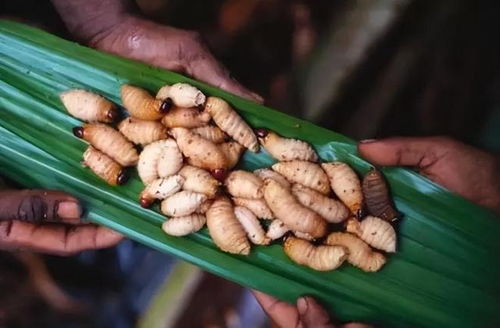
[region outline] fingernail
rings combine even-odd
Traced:
[[[64,201],[66,202],[61,202],[58,204],[57,215],[62,218],[80,218],[81,214],[81,209],[78,203],[69,201]]]
[[[364,144],[375,142],[378,140],[376,139],[365,139],[358,142]]]
[[[307,313],[308,307],[308,303],[306,297],[302,297],[298,299],[297,304],[298,311],[301,316],[305,315]]]

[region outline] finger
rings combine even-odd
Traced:
[[[28,249],[40,252],[59,255],[69,255],[90,249],[97,249],[110,247],[116,244],[123,239],[123,236],[105,227],[93,225],[77,226],[68,226],[51,224],[43,225],[37,225],[21,221],[2,221],[0,224],[0,245],[9,249]]]
[[[230,75],[228,70],[220,64],[210,52],[205,47],[200,46],[201,50],[198,50],[200,53],[192,58],[187,64],[187,68],[186,72],[191,76],[214,86],[242,97],[258,103],[263,103],[263,98],[257,94],[244,87],[233,78]]]
[[[397,137],[381,140],[371,140],[361,141],[358,145],[358,150],[362,157],[375,164],[385,166],[401,165],[404,166],[414,166],[423,169],[433,164],[439,157],[441,150],[438,146],[441,142],[436,138],[421,138]]]
[[[270,318],[280,327],[303,327],[303,326],[299,319],[299,314],[297,309],[295,306],[279,300],[273,297],[258,291],[252,289],[252,292],[259,303]]]
[[[311,297],[300,297],[297,302],[297,308],[299,313],[300,319],[303,323],[305,327],[331,328],[334,327],[327,312],[323,308],[320,304]]]

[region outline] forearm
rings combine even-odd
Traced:
[[[82,42],[86,43],[99,38],[118,25],[131,15],[137,11],[135,2],[130,0],[51,0],[51,1],[69,30],[75,38]]]

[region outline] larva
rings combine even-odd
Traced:
[[[137,169],[140,178],[145,185],[160,177],[165,177],[177,173],[181,168],[183,164],[183,160],[182,155],[179,150],[176,143],[173,139],[167,139],[165,140],[159,140],[147,145],[140,154]]]
[[[113,128],[103,124],[86,124],[81,127],[75,127],[73,130],[74,135],[87,141],[94,147],[112,158],[122,166],[132,166],[137,164],[139,156],[133,144],[128,141],[121,133]]]
[[[96,122],[111,123],[115,121],[119,116],[119,112],[114,104],[101,96],[85,90],[74,89],[63,92],[60,94],[60,98],[67,111],[73,116],[81,120],[92,123]]]
[[[386,221],[376,217],[368,216],[360,222],[355,219],[349,219],[347,222],[346,230],[360,237],[364,241],[375,248],[391,253],[396,251],[396,233],[391,224]]]
[[[338,268],[348,256],[346,249],[340,246],[316,246],[305,240],[293,237],[288,237],[284,244],[284,250],[288,257],[298,264],[306,266],[318,271],[329,271]]]
[[[263,169],[258,169],[252,172],[263,180],[268,179],[272,179],[279,183],[283,186],[287,188],[291,188],[291,185],[285,177],[278,173],[268,168],[261,168]]]
[[[264,199],[276,218],[284,222],[287,226],[293,230],[308,233],[315,238],[323,237],[327,231],[327,223],[320,215],[299,203],[297,199],[294,197],[289,189],[282,186],[274,180],[269,179],[265,180],[263,189]]]
[[[219,196],[213,203],[206,213],[207,221],[207,225],[211,237],[217,247],[226,252],[237,254],[248,255],[250,252],[251,246],[244,229],[235,216],[233,207],[229,199],[223,196]]]
[[[165,199],[161,202],[161,212],[167,216],[176,217],[189,215],[195,212],[200,206],[207,198],[204,194],[187,191],[180,191],[169,197]]]
[[[320,164],[325,171],[329,178],[331,187],[340,200],[346,205],[355,216],[359,217],[362,211],[363,197],[360,181],[357,175],[351,167],[345,163],[339,162],[333,162],[327,163]]]
[[[218,145],[220,149],[227,159],[228,167],[230,169],[237,165],[241,156],[245,150],[243,146],[238,143],[233,141],[229,141],[229,142],[222,143]]]
[[[128,180],[128,176],[121,166],[108,156],[91,146],[89,146],[83,155],[83,164],[88,167],[98,176],[104,180],[108,183],[112,185],[120,185],[124,184]]]
[[[271,223],[268,227],[268,229],[266,233],[266,236],[272,240],[274,240],[278,239],[282,237],[290,230],[285,224],[283,221],[276,219],[271,222]]]
[[[218,144],[228,141],[229,141],[229,138],[225,132],[224,132],[219,128],[216,126],[206,125],[204,126],[203,126],[191,129],[191,131],[199,135],[205,139],[206,139]]]
[[[176,193],[181,189],[184,182],[184,178],[179,175],[175,175],[167,178],[161,178],[154,180],[146,186],[144,190],[140,193],[140,202],[141,206],[145,208],[149,207],[153,203],[155,199],[164,199]]]
[[[298,160],[316,162],[318,161],[318,156],[312,147],[307,143],[303,141],[295,139],[282,137],[275,133],[266,129],[260,129],[254,130],[261,144],[264,148],[271,156],[280,161],[289,161]]]
[[[168,112],[172,106],[172,102],[167,99],[164,101],[157,99],[150,95],[147,91],[137,87],[129,85],[121,85],[121,97],[122,103],[132,117],[144,120],[158,120],[162,118],[164,114]]]
[[[162,228],[165,233],[169,235],[176,236],[185,236],[196,232],[203,228],[206,222],[206,217],[202,214],[192,214],[187,216],[175,217],[170,218],[162,224]]]
[[[237,170],[231,172],[226,178],[224,183],[226,187],[228,192],[234,197],[238,197],[254,199],[259,199],[263,197],[262,189],[263,183],[261,179],[250,172],[248,172],[241,170]]]
[[[144,146],[158,140],[165,139],[168,137],[167,130],[160,122],[152,121],[141,120],[133,117],[129,117],[121,121],[118,126],[118,129],[127,139],[135,144],[138,144]]]
[[[209,198],[213,198],[215,197],[221,183],[217,180],[208,172],[200,168],[188,165],[186,165],[180,170],[178,174],[184,178],[183,190],[187,190],[204,194]]]
[[[303,186],[299,184],[294,184],[291,191],[301,204],[316,212],[329,222],[334,223],[338,223],[347,219],[350,214],[350,212],[345,205],[338,201],[327,197],[324,195],[312,189]]]
[[[398,213],[394,207],[389,194],[389,190],[385,180],[379,170],[372,169],[364,176],[362,184],[362,190],[365,198],[365,202],[369,212],[373,215],[387,221],[392,221],[396,219],[398,215]]]
[[[240,222],[246,232],[248,237],[253,244],[260,245],[268,245],[271,240],[267,237],[265,232],[256,216],[249,210],[244,207],[237,206],[233,208],[236,219]]]
[[[161,141],[162,151],[159,158],[158,163],[158,177],[167,177],[177,173],[183,166],[183,157],[181,152],[175,140],[170,138]]]
[[[259,218],[262,219],[274,219],[274,216],[264,200],[262,199],[250,199],[237,197],[233,197],[233,201],[235,205],[245,207],[247,208]]]
[[[165,114],[162,119],[162,123],[169,128],[179,127],[188,128],[195,128],[205,126],[211,119],[210,115],[206,112],[201,111],[196,108],[191,108],[175,107]]]
[[[158,92],[156,96],[157,99],[165,100],[169,97],[175,105],[179,107],[195,107],[200,106],[204,104],[206,99],[205,95],[199,90],[195,87],[185,83],[175,83],[177,84],[163,86]]]
[[[321,167],[317,164],[305,161],[291,161],[287,162],[280,162],[273,165],[272,169],[285,177],[289,182],[298,183],[326,195],[330,192],[330,185],[328,177]]]
[[[217,126],[239,143],[254,152],[259,152],[259,143],[253,131],[247,123],[233,110],[229,104],[220,98],[212,97],[208,97],[205,105],[205,109],[211,116]]]

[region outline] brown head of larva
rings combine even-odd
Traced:
[[[112,108],[108,110],[106,114],[106,117],[109,123],[113,123],[113,122],[117,121],[120,115],[117,109],[116,108]]]
[[[74,127],[72,130],[72,131],[74,135],[75,136],[79,138],[83,138],[84,136],[84,128],[82,127]]]
[[[147,198],[141,197],[140,200],[140,206],[144,208],[148,208],[152,205],[153,201],[152,200]]]
[[[160,113],[164,114],[168,113],[173,106],[173,100],[170,98],[166,98],[161,104],[159,109]]]
[[[128,181],[129,177],[129,176],[126,170],[123,170],[118,174],[117,179],[117,183],[118,185],[122,185],[126,183]]]
[[[262,128],[258,128],[254,130],[255,135],[259,138],[264,138],[268,135],[269,131],[268,129]]]
[[[221,182],[225,182],[224,181],[227,175],[228,171],[225,169],[213,169],[215,170],[210,170],[211,175],[216,179]]]

